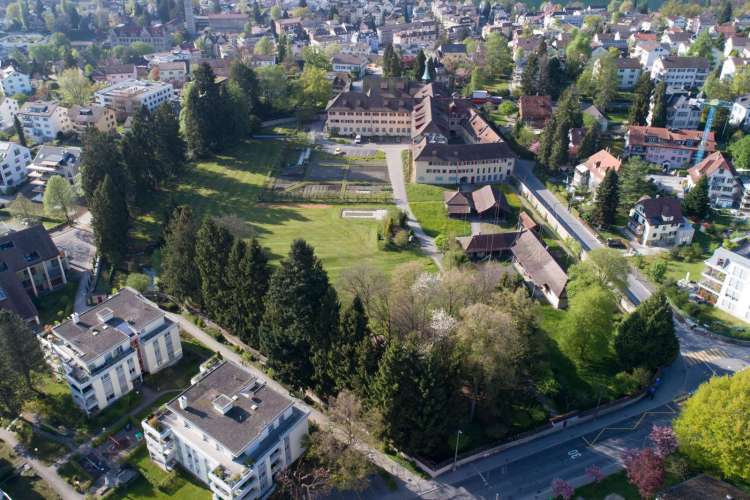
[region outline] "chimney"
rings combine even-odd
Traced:
[[[178,400],[180,408],[184,410],[187,408],[188,404],[187,397],[184,395],[180,395],[182,396],[179,396]]]

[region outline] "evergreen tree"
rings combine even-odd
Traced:
[[[233,238],[229,231],[213,222],[210,218],[206,218],[197,232],[195,239],[195,266],[198,271],[200,278],[202,307],[209,317],[223,326],[227,326],[227,310],[225,306],[231,293],[225,286],[225,279],[230,249],[233,242]]]
[[[96,127],[90,127],[85,133],[82,140],[83,146],[81,158],[81,186],[88,203],[90,203],[95,189],[101,184],[105,176],[109,175],[114,183],[127,199],[130,193],[130,180],[123,165],[122,155],[118,146],[117,137],[112,133],[101,132]]]
[[[653,84],[649,73],[643,73],[639,79],[635,89],[634,99],[628,115],[628,122],[632,125],[646,125],[649,109],[651,94],[653,90]]]
[[[16,373],[27,389],[33,390],[34,384],[32,378],[33,372],[42,372],[46,367],[44,356],[37,338],[30,329],[28,324],[15,313],[6,309],[0,309],[0,364],[4,364],[10,367],[12,371]]]
[[[183,168],[186,160],[186,146],[179,129],[179,119],[170,106],[166,103],[158,107],[151,117],[151,128],[153,135],[151,142],[158,169],[155,175],[160,185],[169,180],[174,179]]]
[[[536,84],[539,67],[538,55],[535,53],[529,56],[527,60],[526,65],[523,70],[521,80],[521,91],[522,95],[536,95],[537,91],[537,84]]]
[[[567,164],[569,155],[569,144],[570,122],[564,118],[558,117],[555,121],[555,130],[550,151],[549,165],[554,169],[559,168]]]
[[[149,114],[146,108],[142,107],[135,115],[132,128],[123,137],[121,144],[123,161],[129,177],[132,181],[134,194],[139,198],[157,187],[158,183],[153,174],[156,161],[151,143],[155,142]]]
[[[426,57],[423,50],[421,48],[417,55],[415,65],[414,75],[414,79],[420,81],[424,74],[426,66]]]
[[[22,126],[17,116],[14,116],[14,128],[18,137],[18,141],[21,146],[27,147],[27,144],[24,131]]]
[[[549,165],[556,126],[556,122],[554,116],[548,119],[541,134],[539,146],[537,154],[537,158],[540,164],[547,166]]]
[[[619,178],[617,172],[613,169],[609,169],[597,189],[595,205],[592,217],[592,222],[600,227],[605,226],[609,226],[614,223],[619,202],[619,188],[618,184]]]
[[[192,157],[204,157],[218,150],[223,140],[223,133],[226,126],[226,117],[221,113],[225,108],[222,103],[219,88],[215,81],[215,76],[210,66],[206,63],[202,63],[194,72],[194,81],[190,84],[185,99],[183,110],[184,131],[188,150]]]
[[[686,214],[689,216],[695,217],[702,220],[707,218],[710,212],[710,204],[708,178],[707,176],[702,176],[699,180],[685,196],[683,202],[683,208]]]
[[[105,174],[104,179],[93,192],[89,206],[92,217],[92,226],[98,252],[112,264],[119,264],[122,258],[127,253],[129,220],[127,204],[121,190],[115,183],[109,174]]]
[[[729,23],[732,19],[732,5],[730,1],[726,0],[722,4],[721,9],[718,20],[719,24]]]
[[[679,351],[679,342],[675,333],[672,309],[664,293],[659,291],[645,301],[631,314],[622,321],[618,328],[618,332],[614,344],[616,352],[622,368],[629,371],[637,367],[643,367],[653,370],[670,364],[676,357]]]
[[[260,93],[258,80],[254,70],[247,65],[239,61],[234,61],[230,66],[229,78],[239,86],[247,100],[247,112],[252,115],[259,102],[259,97]],[[283,56],[279,55],[280,60],[283,60]]]
[[[229,254],[226,275],[226,287],[229,292],[228,317],[228,324],[234,334],[238,336],[242,341],[255,348],[259,348],[259,339],[258,330],[263,317],[264,309],[264,298],[268,290],[271,271],[268,262],[268,257],[255,239],[248,243],[238,238],[234,242]]]
[[[436,71],[435,62],[434,58],[431,57],[427,59],[427,66],[431,81],[435,81],[436,75]]]
[[[161,264],[160,287],[167,293],[183,301],[189,300],[197,304],[200,304],[200,276],[195,264],[195,233],[197,228],[192,216],[192,210],[188,205],[176,208],[167,226],[165,233],[165,241],[161,256]]]
[[[662,81],[656,86],[654,96],[654,103],[652,117],[650,125],[654,127],[666,127],[666,82]]]
[[[328,376],[327,353],[331,346],[331,339],[336,337],[338,327],[339,307],[337,296],[320,261],[314,254],[314,249],[301,239],[292,243],[291,251],[272,277],[265,302],[266,308],[260,330],[260,347],[268,358],[268,365],[282,381],[298,388],[310,387],[314,384],[321,394],[330,394],[332,384]]]
[[[599,128],[597,123],[593,123],[587,128],[578,150],[578,158],[584,160],[599,150]]]
[[[329,351],[329,365],[332,371],[330,377],[335,385],[336,392],[346,389],[355,389],[354,381],[360,371],[360,361],[358,355],[358,351],[366,341],[369,342],[371,334],[369,329],[367,316],[363,304],[359,297],[355,296],[352,302],[342,313],[339,326],[339,335]]]

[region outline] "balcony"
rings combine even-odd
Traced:
[[[703,289],[712,294],[718,296],[721,292],[722,285],[716,283],[709,279],[704,279],[699,282],[699,286]]]
[[[708,266],[707,265],[702,275],[702,276],[715,282],[721,285],[724,281],[726,277],[726,273],[724,272]]]

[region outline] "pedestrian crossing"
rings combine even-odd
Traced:
[[[683,353],[683,357],[688,365],[693,366],[703,363],[704,364],[715,364],[718,360],[730,358],[730,355],[720,348],[714,348],[705,350]]]

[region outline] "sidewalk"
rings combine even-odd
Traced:
[[[288,390],[256,367],[245,362],[240,355],[227,346],[219,342],[182,316],[171,313],[166,313],[169,319],[179,324],[183,331],[197,340],[213,351],[221,354],[224,359],[234,362],[243,366],[256,376],[266,381],[268,387],[292,399],[296,404],[310,412],[309,419],[321,428],[333,427],[331,422],[324,414],[289,394]],[[451,498],[455,496],[453,487],[440,485],[434,481],[421,478],[394,461],[379,450],[371,447],[365,443],[360,443],[357,447],[360,452],[365,453],[371,462],[387,471],[403,483],[406,488],[413,494],[419,497],[423,497],[423,493],[440,489]],[[336,435],[344,432],[333,426]],[[399,492],[402,499],[404,492]],[[440,498],[446,498],[445,494]]]
[[[35,470],[38,475],[48,483],[50,487],[56,491],[65,500],[73,499],[78,500],[83,500],[84,496],[80,494],[70,485],[58,475],[55,467],[49,466],[34,458],[28,452],[18,441],[14,432],[8,430],[4,428],[0,428],[0,438],[4,441],[12,448]]]

